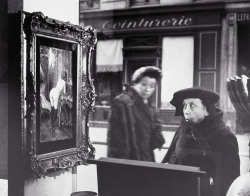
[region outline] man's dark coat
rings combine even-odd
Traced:
[[[143,100],[134,89],[130,88],[126,94],[125,93],[118,96],[113,100],[109,122],[108,135],[108,157],[118,158],[125,159],[147,161],[155,161],[154,154],[153,150],[157,148],[161,148],[164,143],[165,142],[161,132],[161,123],[156,115],[155,109],[144,103]]]
[[[209,193],[210,196],[214,195],[225,196],[228,189],[231,184],[240,174],[240,162],[238,152],[238,143],[236,138],[225,125],[222,119],[223,112],[217,108],[199,124],[194,126],[184,120],[182,122],[179,128],[175,134],[169,149],[162,162],[164,163],[168,162],[171,164],[176,164],[193,166],[197,166],[206,171],[210,183],[215,185],[209,188],[213,193]]]

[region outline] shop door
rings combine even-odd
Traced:
[[[124,62],[123,83],[125,83],[130,84],[132,75],[138,68],[148,66],[154,66],[159,67],[160,63],[161,56],[161,37],[157,35],[147,36],[149,35],[142,35],[138,36],[129,36],[125,38],[124,39],[124,46],[123,50],[124,58]],[[151,98],[152,104],[158,107],[158,103],[159,91],[161,84],[159,84],[154,94]]]

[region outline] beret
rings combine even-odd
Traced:
[[[184,99],[193,98],[197,98],[201,99],[202,103],[207,107],[214,104],[218,101],[220,97],[219,94],[213,91],[200,87],[191,87],[193,88],[188,88],[180,90],[174,93],[172,100],[170,102],[172,105],[176,107],[175,117],[176,116],[182,116],[183,114],[183,103]]]
[[[136,70],[133,74],[131,78],[131,80],[133,83],[137,83],[141,78],[145,76],[149,76],[155,78],[157,79],[155,80],[159,80],[161,77],[162,73],[160,69],[158,67],[154,66],[144,66],[146,67],[142,67]]]

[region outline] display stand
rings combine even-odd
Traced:
[[[156,163],[150,162],[127,160],[122,159],[106,158],[101,158],[98,160],[89,160],[88,163],[95,164],[97,165],[98,188],[98,192],[100,196],[200,196],[201,187],[200,186],[200,179],[205,176],[205,172],[200,170],[198,167],[193,167],[177,165]]]

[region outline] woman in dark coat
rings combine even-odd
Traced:
[[[161,132],[161,123],[157,116],[155,109],[151,105],[148,100],[154,92],[161,77],[161,71],[157,67],[150,66],[139,68],[132,76],[132,86],[128,88],[128,91],[118,96],[113,100],[109,122],[108,135],[108,157],[134,160],[149,161],[155,161],[153,149],[161,148],[164,143],[165,142]]]
[[[206,172],[207,177],[202,180],[203,190],[202,195],[213,196],[225,196],[228,189],[231,184],[240,174],[240,162],[238,152],[238,145],[237,138],[230,131],[228,127],[226,127],[222,119],[223,113],[220,109],[215,107],[214,105],[219,99],[219,95],[216,93],[209,90],[196,87],[175,92],[172,102],[169,102],[176,107],[176,116],[185,115],[180,126],[175,134],[169,149],[162,162],[165,163],[195,166],[199,167]]]

